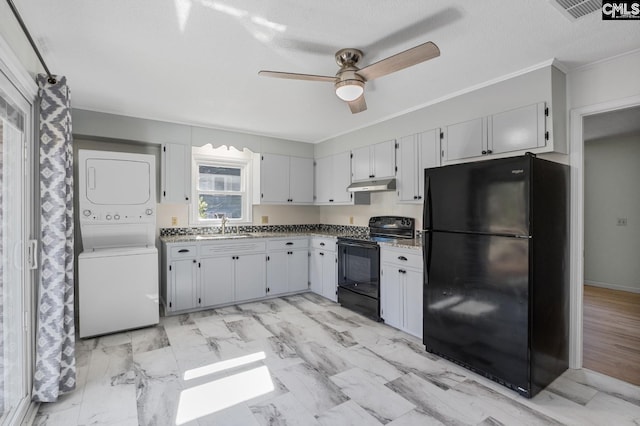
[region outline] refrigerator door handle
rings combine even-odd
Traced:
[[[425,230],[423,234],[423,257],[425,276],[425,285],[428,280],[429,275],[430,271],[431,262],[432,242],[432,232]]]
[[[430,180],[430,178],[425,169],[424,197],[423,216],[423,229],[433,229],[432,210],[432,206]]]

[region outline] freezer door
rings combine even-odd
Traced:
[[[424,291],[424,343],[427,350],[456,361],[494,379],[507,383],[514,389],[528,389],[528,330],[529,294],[528,279],[529,239],[486,235],[433,232],[426,237],[425,251],[426,269]]]
[[[526,156],[454,165],[436,168],[425,169],[425,186],[424,225],[425,229],[510,235],[529,235],[529,203],[531,159]]]

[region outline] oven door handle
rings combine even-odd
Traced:
[[[345,242],[339,241],[337,246],[356,247],[379,250],[379,245],[377,244],[357,243],[355,242]]]

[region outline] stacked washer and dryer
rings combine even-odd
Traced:
[[[78,150],[79,223],[83,249],[78,260],[79,334],[82,338],[152,325],[159,323],[158,254],[155,244],[156,218],[156,180],[155,159],[154,155],[88,150]]]

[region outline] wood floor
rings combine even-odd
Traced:
[[[584,285],[584,342],[583,363],[584,367],[640,386],[640,294]]]

